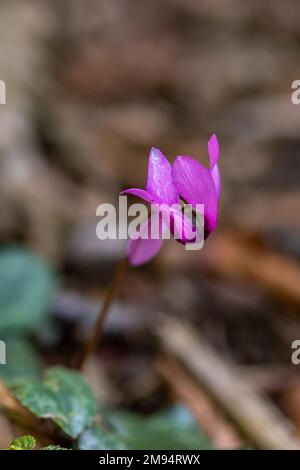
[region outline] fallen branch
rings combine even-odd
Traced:
[[[230,232],[220,232],[210,241],[203,253],[203,262],[206,269],[215,274],[222,277],[239,278],[243,277],[255,282],[261,287],[265,289],[272,295],[283,299],[298,306],[300,305],[300,267],[298,263],[278,253],[272,251],[240,236]]]
[[[45,440],[45,442],[53,442],[54,433],[49,428],[48,430],[45,423],[38,418],[32,413],[24,407],[23,407],[19,401],[15,399],[8,389],[5,386],[1,381],[0,383],[0,412],[5,416],[9,418],[12,422],[17,424],[21,427],[33,433],[36,433],[39,438]]]
[[[292,386],[300,385],[300,380],[298,371],[293,365],[289,366],[279,365],[264,364],[260,365],[250,365],[238,367],[239,374],[246,377],[249,384],[258,392],[262,391],[266,393],[275,393],[282,392]]]
[[[0,450],[4,450],[7,449],[11,441],[13,440],[14,436],[12,426],[8,418],[1,414],[0,415]]]
[[[173,319],[169,319],[156,331],[164,349],[179,359],[193,374],[204,387],[212,398],[218,402],[223,410],[235,423],[245,437],[259,449],[300,449],[300,442],[294,434],[290,423],[263,394],[258,394],[235,369],[215,352],[201,335],[195,333],[190,326],[185,325]]]
[[[165,355],[157,362],[157,368],[160,374],[170,387],[174,393],[192,412],[201,429],[213,443],[216,448],[223,449],[229,449],[240,448],[245,445],[242,439],[231,423],[228,422],[220,411],[200,385],[196,383],[192,378],[176,360],[172,357]]]

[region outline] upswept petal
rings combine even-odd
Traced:
[[[218,199],[219,200],[221,188],[221,181],[219,169],[218,164],[216,164],[210,171],[211,175],[215,185],[217,197]]]
[[[220,174],[218,165],[219,153],[219,145],[218,140],[215,134],[213,134],[210,138],[208,142],[208,151],[210,159],[210,171],[215,184],[217,195],[219,199],[221,186],[220,178]]]
[[[217,137],[214,133],[210,138],[208,142],[208,149],[210,160],[210,165],[211,169],[215,164],[217,164],[219,157],[219,145]]]
[[[149,157],[148,172],[147,188],[147,192],[155,196],[157,199],[170,205],[174,204],[179,202],[179,195],[174,185],[172,175],[172,167],[168,160],[160,150],[153,147],[151,150]]]
[[[205,231],[207,236],[214,230],[217,224],[217,213],[218,197],[214,181],[209,170],[192,158],[187,156],[178,156],[175,161],[173,167],[173,175],[174,185],[184,200],[194,207],[198,204],[203,204],[204,206]]]

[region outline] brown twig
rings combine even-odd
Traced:
[[[0,384],[0,411],[13,422],[18,424],[23,428],[32,432],[36,432],[39,436],[43,436],[52,442],[55,433],[50,431],[52,430],[46,428],[45,423],[24,407],[21,404],[11,393],[5,386],[1,381]]]
[[[103,333],[104,325],[110,310],[111,305],[115,299],[123,280],[127,269],[128,263],[127,258],[122,260],[117,267],[116,271],[109,288],[105,296],[104,302],[101,306],[96,323],[93,329],[93,331],[89,339],[88,339],[76,365],[76,369],[82,370],[89,357],[93,354],[94,350],[95,351]]]
[[[11,441],[12,441],[14,437],[13,428],[12,424],[8,418],[8,417],[3,414],[0,413],[0,450],[4,450],[7,449]]]
[[[216,448],[227,449],[241,448],[245,444],[239,434],[223,415],[200,385],[192,378],[175,358],[165,354],[157,363],[157,368],[160,374],[170,387],[175,394],[192,412],[201,429],[210,439]]]
[[[225,361],[207,342],[199,333],[195,333],[191,327],[170,318],[157,332],[159,338],[164,349],[182,361],[219,405],[240,430],[257,448],[275,450],[300,449],[300,442],[293,431],[291,424],[269,400],[262,394],[258,394],[247,381],[246,377],[241,377],[233,365]]]
[[[300,306],[300,272],[299,263],[267,248],[254,243],[232,232],[221,231],[213,237],[203,253],[203,265],[205,269],[220,277],[240,279],[242,277],[256,283],[275,297],[286,301],[296,306]]]

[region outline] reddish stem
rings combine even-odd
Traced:
[[[82,352],[76,365],[76,369],[82,370],[84,367],[87,361],[95,351],[103,334],[104,325],[109,314],[110,308],[118,293],[123,280],[125,275],[128,264],[127,258],[126,258],[120,262],[117,267],[115,273],[100,309],[97,320],[92,333],[90,337],[86,343]]]

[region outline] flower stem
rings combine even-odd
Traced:
[[[76,369],[81,370],[83,369],[87,361],[95,351],[97,347],[102,336],[103,332],[104,325],[109,313],[110,308],[118,293],[126,272],[128,264],[127,257],[118,264],[115,273],[100,309],[95,326],[94,325],[93,331],[90,337],[86,343],[82,352],[76,365]]]

